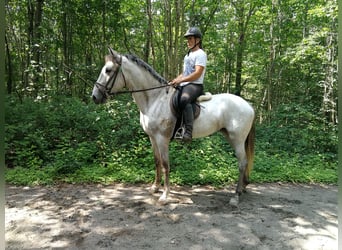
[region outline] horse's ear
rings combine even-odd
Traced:
[[[120,55],[114,50],[110,47],[108,47],[108,48],[110,55],[112,55],[115,60],[115,61],[119,63],[120,61]]]
[[[113,56],[115,56],[117,53],[110,47],[108,47],[109,54]]]

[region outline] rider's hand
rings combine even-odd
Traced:
[[[180,78],[176,78],[169,82],[169,85],[171,85],[175,87],[175,86],[179,85],[182,81],[182,79]]]

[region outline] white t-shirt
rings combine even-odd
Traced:
[[[205,68],[204,69],[201,76],[196,80],[192,81],[191,83],[199,84],[203,84],[204,77],[205,73],[207,60],[207,56],[205,52],[201,49],[199,49],[195,51],[185,55],[184,59],[183,72],[183,76],[187,76],[194,72],[195,72],[195,66],[197,65],[202,66]],[[183,86],[189,83],[190,82],[184,82],[179,85]]]

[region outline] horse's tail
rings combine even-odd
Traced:
[[[245,178],[246,176],[248,181],[249,180],[249,176],[251,171],[252,171],[254,159],[254,152],[255,134],[255,122],[253,122],[252,126],[245,142],[245,150],[247,155],[247,159],[248,163],[247,164],[247,168],[245,174]]]

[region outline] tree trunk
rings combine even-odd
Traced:
[[[245,18],[245,7],[244,2],[236,2],[232,1],[232,4],[235,8],[237,13],[238,23],[238,29],[239,35],[237,47],[236,58],[236,72],[235,93],[236,95],[240,96],[243,88],[242,82],[243,60],[246,40],[246,36],[248,24],[250,19],[253,14],[256,7],[256,5],[251,4],[250,3],[248,12]]]
[[[65,64],[68,68],[69,67],[71,63],[72,39],[72,26],[70,23],[70,18],[67,7],[68,3],[66,0],[63,0],[62,5],[64,10],[63,15],[62,22],[62,26],[63,46],[63,61],[65,67]],[[66,79],[65,84],[65,91],[70,91],[70,95],[71,93],[71,87],[72,83],[71,79],[71,75],[69,71],[65,70],[65,75]],[[64,68],[63,65],[62,68]]]
[[[148,24],[146,34],[146,39],[144,55],[144,61],[148,63],[149,57],[151,52],[152,42],[152,35],[153,37],[152,30],[152,5],[151,0],[146,0],[146,12],[148,20]]]
[[[26,73],[24,83],[24,87],[28,87],[29,83],[33,86],[35,91],[33,95],[37,95],[40,88],[40,81],[41,69],[40,65],[41,55],[41,33],[40,28],[42,20],[43,6],[44,0],[37,0],[34,4],[33,0],[29,0],[27,6],[28,25],[27,34],[27,43],[29,47],[26,58],[26,69],[30,69]]]
[[[235,94],[239,96],[241,95],[242,88],[241,84],[243,61],[243,53],[244,47],[243,49],[244,43],[244,31],[242,30],[239,31],[241,32],[240,34],[237,48],[236,61],[236,71],[235,90]],[[239,23],[239,27],[241,28],[241,23]]]
[[[34,20],[33,43],[34,47],[33,52],[33,57],[37,64],[41,63],[40,62],[41,56],[41,50],[40,46],[41,40],[41,28],[40,28],[42,20],[43,9],[43,5],[44,1],[42,0],[37,0],[36,5],[34,16]]]
[[[272,109],[272,105],[273,85],[274,63],[276,55],[275,46],[274,31],[276,19],[272,15],[269,32],[270,37],[269,56],[269,61],[267,67],[266,79],[267,89],[266,94],[267,92],[267,105],[266,107],[267,111],[273,110]],[[276,12],[277,8],[275,1],[272,1],[272,7],[271,12],[272,14]]]
[[[164,75],[167,80],[171,77],[170,68],[170,60],[171,56],[170,47],[172,43],[172,36],[171,17],[171,7],[170,0],[165,0],[164,3],[164,32],[163,37],[164,37],[163,41],[165,54],[164,63]]]
[[[107,1],[103,1],[102,4],[103,4],[102,7],[102,12],[101,16],[102,20],[101,24],[102,30],[102,44],[106,44],[106,20],[107,10],[106,12],[107,5],[106,7]]]
[[[31,53],[32,47],[33,36],[34,22],[34,6],[32,2],[34,0],[28,0],[27,11],[28,22],[27,33],[27,44],[29,47],[28,51],[27,49],[26,58],[25,73],[23,87],[26,88],[28,87],[30,79],[29,78],[29,72],[30,71],[26,70],[30,68],[31,61],[31,57],[32,51]]]
[[[334,124],[338,123],[337,122],[336,105],[334,89],[334,84],[335,80],[334,73],[336,69],[335,62],[335,58],[336,54],[334,44],[334,38],[332,33],[329,33],[329,34],[326,39],[327,47],[326,56],[326,60],[327,62],[325,68],[325,79],[323,83],[323,99],[322,108],[325,116],[328,121]]]
[[[174,4],[175,12],[174,32],[174,36],[173,39],[174,43],[172,47],[173,47],[172,52],[172,60],[170,64],[171,64],[171,75],[175,76],[178,75],[179,72],[178,67],[179,69],[178,64],[179,60],[177,59],[181,56],[178,54],[179,50],[179,41],[181,26],[181,22],[180,24],[182,14],[181,11],[181,7],[182,1],[180,0],[175,0]]]
[[[35,68],[33,76],[33,80],[35,92],[35,96],[37,96],[41,88],[41,85],[40,87],[42,81],[41,77],[42,73],[41,60],[41,45],[42,47],[41,40],[41,27],[43,9],[43,5],[44,1],[42,0],[37,0],[35,9],[34,14],[34,23],[33,38],[32,57],[35,63]]]
[[[6,67],[7,73],[7,93],[10,94],[12,93],[13,86],[13,82],[12,78],[13,74],[12,62],[10,52],[9,45],[7,39],[7,35],[5,35],[6,54],[6,58],[7,60],[6,64],[7,68]]]

